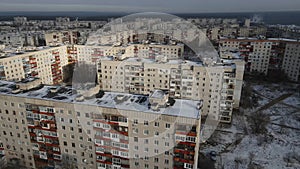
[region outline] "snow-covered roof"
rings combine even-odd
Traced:
[[[124,110],[128,110],[141,112],[146,113],[162,114],[176,116],[198,119],[200,118],[200,111],[198,108],[202,103],[202,101],[189,100],[179,99],[175,99],[174,105],[167,107],[161,108],[157,111],[149,109],[149,97],[144,95],[137,95],[125,93],[111,92],[105,92],[103,96],[100,98],[93,97],[89,98],[85,98],[79,101],[75,98],[83,97],[74,89],[69,87],[59,86],[42,86],[28,91],[18,92],[14,92],[15,90],[16,83],[4,81],[0,81],[0,94],[3,95],[12,95],[10,96],[29,98],[35,99],[50,100],[58,102],[67,102],[80,105],[81,104],[92,105],[101,107],[114,108]]]

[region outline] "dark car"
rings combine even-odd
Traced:
[[[212,151],[208,154],[210,155],[210,159],[213,161],[217,161],[216,160],[217,153],[214,151]]]

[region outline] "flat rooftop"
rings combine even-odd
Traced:
[[[235,39],[225,37],[221,37],[220,40],[223,41],[275,41],[275,42],[277,41],[292,42],[300,43],[300,41],[296,39],[279,38],[271,38],[261,39],[257,38],[245,37],[238,37]]]
[[[48,49],[52,49],[53,47],[53,49],[57,47],[60,47],[58,46],[52,47],[48,46],[44,46],[42,47],[34,47],[29,49],[25,49],[19,50],[15,48],[8,48],[4,49],[1,53],[0,51],[0,59],[4,58],[11,57],[15,56],[20,55],[31,53],[32,53],[45,50]]]
[[[130,57],[126,57],[128,58],[125,58],[121,61],[128,62],[136,62],[149,63],[156,63],[169,64],[173,64],[180,65],[178,64],[184,65],[199,66],[203,66],[203,63],[201,62],[197,62],[188,60],[180,59],[169,59],[169,60],[165,62],[161,62],[154,60],[156,59],[146,58]],[[111,56],[105,56],[100,58],[101,61],[114,61],[113,57]]]
[[[81,96],[75,89],[69,87],[57,86],[42,86],[28,91],[24,91],[19,93],[14,93],[16,85],[14,82],[0,81],[0,95],[7,95],[11,96],[28,98],[44,100],[49,100],[57,102],[64,102],[76,104],[83,104],[109,108],[115,108],[123,110],[128,110],[141,112],[146,113],[161,114],[175,116],[197,119],[201,118],[200,117],[200,110],[198,109],[199,105],[201,108],[202,101],[198,100],[198,101],[193,100],[175,99],[175,102],[172,106],[161,108],[157,111],[155,111],[149,108],[149,97],[144,95],[137,95],[124,93],[112,92],[105,92],[101,98],[94,97],[88,98],[79,101],[75,99]]]

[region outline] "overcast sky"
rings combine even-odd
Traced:
[[[0,11],[70,11],[87,11],[110,12],[158,12],[181,13],[194,12],[198,13],[207,12],[236,12],[279,11],[283,11],[300,10],[300,0],[0,0]]]

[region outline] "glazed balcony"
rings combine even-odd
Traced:
[[[180,144],[178,144],[175,148],[174,146],[174,150],[181,151],[185,151],[194,152],[195,151],[195,147],[191,146],[184,145]]]

